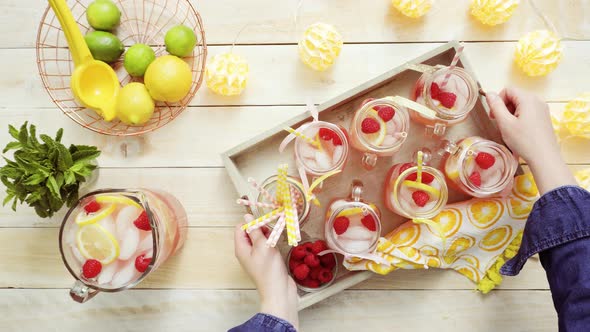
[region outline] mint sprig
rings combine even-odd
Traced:
[[[80,183],[85,181],[97,167],[95,161],[101,152],[94,146],[72,145],[67,149],[61,142],[64,129],[59,129],[55,138],[42,134],[37,139],[36,127],[25,122],[19,130],[9,124],[9,133],[16,140],[7,144],[2,153],[14,150],[13,160],[3,157],[7,164],[0,169],[0,179],[6,188],[7,195],[2,204],[7,205],[12,199],[12,209],[16,211],[17,204],[27,203],[42,218],[51,217],[66,204],[68,208],[77,202]]]

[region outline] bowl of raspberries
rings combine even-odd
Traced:
[[[311,240],[302,243],[291,249],[287,257],[287,261],[290,275],[292,276],[298,287],[300,289],[306,292],[314,292],[328,287],[334,280],[338,271],[336,255],[334,253],[330,253],[320,256],[319,253],[329,249],[325,241],[321,240]]]

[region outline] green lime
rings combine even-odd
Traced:
[[[85,36],[85,40],[94,58],[94,59],[106,62],[107,63],[111,63],[115,61],[120,57],[124,50],[124,46],[120,40],[116,36],[111,33],[102,31],[92,31]]]
[[[143,44],[135,44],[129,48],[125,54],[124,59],[124,66],[128,73],[133,76],[138,77],[143,76],[148,67],[156,58],[155,53],[152,48],[147,45]]]
[[[113,2],[109,0],[96,0],[89,5],[86,11],[86,17],[88,22],[94,29],[99,30],[111,30],[120,23],[121,12]]]
[[[168,30],[165,36],[165,41],[166,49],[170,54],[181,57],[191,55],[197,41],[196,36],[193,30],[186,26],[182,25],[178,25]]]

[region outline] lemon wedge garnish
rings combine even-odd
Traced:
[[[317,147],[319,151],[323,152],[324,149],[322,145],[320,135],[319,137],[319,132],[318,132],[315,137],[315,142],[317,143]]]
[[[95,199],[98,203],[102,204],[107,203],[116,204],[120,204],[129,206],[133,206],[137,208],[142,209],[142,208],[138,203],[131,199],[127,197],[123,196],[103,195],[100,195],[95,197]]]
[[[363,133],[365,138],[371,145],[378,146],[382,144],[385,139],[386,135],[386,123],[381,118],[378,114],[378,112],[372,109],[367,112],[368,117],[374,118],[378,122],[380,126],[380,130],[378,132],[370,134]]]
[[[105,218],[113,213],[115,209],[115,205],[111,204],[105,207],[94,213],[87,214],[84,212],[79,213],[76,217],[75,222],[80,226],[89,225],[97,222]]]
[[[401,184],[417,190],[422,190],[434,196],[437,200],[440,196],[440,191],[437,189],[429,185],[415,181],[406,180]]]
[[[336,216],[339,217],[347,217],[356,215],[361,214],[365,213],[364,212],[363,208],[359,207],[355,207],[353,208],[349,208],[342,211]],[[371,203],[371,204],[368,205],[375,211],[377,211],[376,205],[375,205]]]
[[[104,265],[111,263],[119,257],[119,246],[117,241],[113,235],[100,225],[95,223],[80,227],[76,235],[76,245],[82,255],[83,256],[88,259],[96,259]]]

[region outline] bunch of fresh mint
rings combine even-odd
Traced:
[[[17,202],[26,202],[29,206],[33,207],[38,215],[43,218],[50,217],[65,204],[70,207],[77,202],[79,186],[97,168],[95,160],[101,153],[95,146],[71,145],[67,149],[61,142],[64,129],[59,129],[54,139],[46,135],[40,135],[41,143],[37,138],[35,126],[24,122],[19,131],[9,124],[9,133],[17,141],[9,142],[2,152],[14,150],[14,161],[3,157],[7,164],[0,169],[0,179],[7,189],[7,195],[3,202],[4,206],[13,199],[12,209],[16,211]]]

